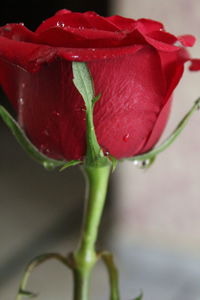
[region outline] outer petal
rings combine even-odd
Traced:
[[[140,29],[140,30],[146,34],[150,33],[150,32],[162,30],[164,29],[164,27],[162,23],[149,19],[142,18],[138,20],[137,21],[137,25]]]
[[[95,47],[101,48],[105,48],[111,47],[122,44],[121,42],[126,35],[122,32],[117,31],[117,32],[106,31],[93,29],[81,28],[75,28],[71,27],[67,28],[56,27],[52,27],[44,32],[41,32],[37,37],[37,42],[40,43],[57,47],[86,48],[97,48]]]
[[[62,27],[63,29],[74,28],[87,29],[91,29],[107,31],[113,32],[117,29],[115,25],[109,22],[107,22],[106,18],[100,16],[92,13],[67,13],[56,15],[46,20],[37,28],[36,33],[40,33],[50,29],[50,28],[57,27]]]
[[[49,46],[40,44],[28,43],[18,41],[14,41],[4,37],[0,37],[0,58],[13,64],[15,64],[24,69],[31,72],[37,71],[41,66],[41,65],[52,61],[58,57],[62,57],[70,61],[91,61],[99,59],[106,59],[125,55],[132,54],[136,51],[142,47],[142,45],[134,45],[129,47],[105,48],[90,48],[86,49],[82,48],[73,49],[75,48],[53,47]]]
[[[191,64],[189,69],[192,71],[196,71],[200,70],[200,59],[191,59]]]
[[[178,37],[179,42],[181,42],[184,47],[192,47],[194,44],[196,40],[194,36],[190,35],[183,35]]]
[[[105,151],[109,152],[117,158],[128,157],[140,152],[155,123],[164,99],[165,91],[165,83],[162,74],[160,59],[156,51],[146,45],[145,47],[131,55],[104,60],[95,61],[88,63],[93,76],[97,94],[102,92],[102,98],[96,103],[94,115],[94,120],[98,141]],[[69,159],[80,159],[85,153],[85,109],[84,102],[72,83],[72,78],[71,63],[63,60],[55,60],[55,61],[42,67],[37,73],[30,73],[20,69],[15,66],[7,65],[7,75],[11,77],[10,81],[11,87],[7,86],[7,93],[11,97],[16,97],[12,101],[18,104],[19,121],[35,145],[43,152],[52,157]],[[7,76],[3,76],[3,85],[6,91]],[[14,92],[12,82],[13,84],[17,78]],[[13,93],[9,94],[10,89]]]
[[[2,84],[5,91],[17,108],[19,121],[22,126],[33,143],[37,146],[40,151],[53,158],[78,159],[83,156],[85,149],[85,113],[83,100],[73,84],[72,77],[71,63],[63,60],[57,60],[44,66],[36,73],[29,73],[13,65],[5,64],[4,69],[8,71],[2,77],[3,81]]]
[[[152,131],[148,139],[141,152],[142,153],[144,153],[148,151],[152,148],[154,147],[154,146],[158,141],[160,137],[163,132],[165,127],[168,120],[169,115],[171,106],[172,98],[170,98],[163,107],[156,121]]]
[[[184,62],[188,60],[189,60],[189,56],[185,49],[183,49],[178,52],[164,53],[160,53],[161,60],[162,64],[163,72],[166,79],[167,88],[166,95],[163,105],[155,124],[143,149],[142,152],[146,152],[149,150],[156,144],[160,137],[166,125],[168,118],[170,110],[172,98],[172,94],[174,90],[179,82],[182,76],[184,69]]]
[[[120,158],[132,156],[140,152],[151,132],[164,101],[165,93],[165,80],[163,79],[160,61],[158,54],[151,48],[146,46],[133,55],[102,62],[94,62],[89,64],[94,80],[97,93],[102,93],[102,99],[96,103],[94,117],[98,140],[101,146],[115,157]]]

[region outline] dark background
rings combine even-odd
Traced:
[[[53,15],[57,10],[65,8],[74,11],[81,12],[93,10],[100,14],[105,16],[108,14],[109,6],[108,0],[103,0],[99,1],[89,0],[82,1],[74,0],[69,1],[65,0],[47,1],[36,0],[32,1],[14,1],[8,0],[3,2],[0,6],[1,7],[0,14],[1,18],[0,19],[0,25],[11,22],[23,22],[27,27],[31,29],[35,29],[43,20]]]

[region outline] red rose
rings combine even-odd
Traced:
[[[31,32],[22,24],[8,24],[0,28],[0,82],[5,92],[18,113],[19,122],[33,143],[44,153],[50,157],[69,160],[83,158],[86,150],[86,136],[85,107],[83,99],[76,89],[72,81],[72,61],[80,61],[87,62],[93,78],[96,94],[102,94],[101,99],[96,103],[94,113],[94,123],[98,141],[105,153],[108,152],[116,158],[123,158],[146,152],[154,146],[160,137],[166,124],[170,108],[171,96],[182,75],[185,62],[189,60],[189,56],[184,47],[193,45],[194,37],[188,35],[177,37],[165,31],[161,23],[146,19],[134,20],[118,16],[102,17],[93,12],[79,13],[73,13],[67,10],[63,10],[42,23],[35,32]]]

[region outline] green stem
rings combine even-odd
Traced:
[[[103,166],[99,167],[85,166],[84,171],[87,183],[87,202],[84,221],[83,226],[83,230],[79,246],[77,250],[74,255],[74,300],[89,300],[88,291],[88,286],[91,272],[98,258],[95,249],[95,245],[98,233],[99,226],[104,206],[106,195],[111,166]]]

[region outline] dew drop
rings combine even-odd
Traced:
[[[48,129],[46,129],[42,131],[42,134],[45,136],[49,136],[49,132]]]
[[[79,56],[77,55],[72,55],[73,60],[74,59],[79,58]]]
[[[63,27],[61,28],[65,27],[65,23],[60,21],[59,20],[56,24],[57,27]]]
[[[60,113],[59,112],[54,110],[53,112],[52,110],[52,116],[57,118],[60,117]]]
[[[40,145],[39,150],[43,153],[47,155],[51,152],[50,151],[48,144],[41,144],[41,147]]]
[[[83,105],[79,105],[75,107],[74,110],[78,112],[82,111],[83,112],[87,111],[86,110],[85,106]]]
[[[128,142],[130,135],[128,132],[127,134],[123,136],[123,140],[124,142]]]
[[[105,156],[109,156],[110,154],[110,153],[106,147],[105,146],[101,146],[101,150],[102,149]]]
[[[21,99],[20,97],[18,101],[20,106],[23,105],[24,105],[24,100],[21,96]]]
[[[141,169],[149,168],[148,167],[151,162],[150,159],[148,159],[141,161],[140,159],[140,161],[138,160],[134,160],[133,163],[135,166]]]

